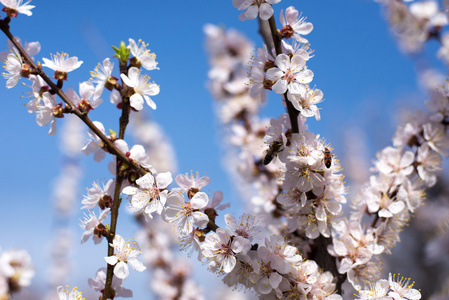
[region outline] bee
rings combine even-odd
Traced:
[[[274,159],[275,159],[278,153],[283,150],[283,143],[280,141],[274,141],[273,143],[269,145],[269,147],[265,152],[265,156],[263,160],[263,164],[266,165],[267,165]]]
[[[332,156],[330,150],[327,148],[325,148],[324,155],[324,161],[326,168],[330,169],[332,162]]]

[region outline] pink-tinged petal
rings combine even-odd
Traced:
[[[268,278],[266,277],[262,277],[256,284],[256,290],[262,294],[267,294],[271,292],[272,290],[272,288]]]
[[[271,273],[270,277],[269,275],[269,280],[270,284],[274,289],[277,288],[282,280],[282,276],[280,274],[276,273]]]
[[[240,236],[236,236],[231,245],[231,248],[234,253],[241,253],[246,247],[247,243],[247,239],[244,238]]]
[[[65,92],[66,96],[71,100],[72,100],[72,103],[73,101],[76,106],[80,101],[81,99],[73,89],[68,88]]]
[[[243,10],[249,7],[253,2],[253,0],[233,0],[233,5],[239,10]]]
[[[256,18],[258,16],[259,12],[259,7],[258,9],[257,5],[252,5],[245,11],[245,15],[248,19],[252,20]]]
[[[230,236],[228,231],[226,229],[222,228],[218,228],[216,231],[217,236],[218,236],[222,243],[227,244],[228,244],[230,240]]]
[[[316,213],[316,218],[321,221],[325,221],[327,218],[327,217],[324,205],[319,205],[317,210]]]
[[[272,4],[276,4],[280,2],[282,0],[266,0],[267,3]]]
[[[246,17],[246,11],[242,13],[238,16],[238,17],[240,21],[245,21],[249,19]]]
[[[128,277],[129,273],[129,269],[127,263],[120,261],[122,262],[117,263],[117,264],[114,269],[114,274],[117,278],[122,279],[124,279]]]
[[[317,222],[318,224],[318,228],[321,234],[322,235],[327,238],[330,237],[330,231],[326,222],[318,220]]]
[[[16,86],[21,77],[20,74],[18,75],[16,75],[9,78],[6,83],[6,87],[9,89],[10,89]]]
[[[200,189],[201,189],[206,186],[206,185],[210,183],[211,179],[211,178],[207,176],[204,176],[200,178],[199,179],[196,183],[196,187]]]
[[[272,86],[272,91],[278,94],[284,94],[287,90],[288,85],[286,80],[280,79]]]
[[[95,88],[92,82],[87,82],[89,81],[80,83],[79,88],[80,96],[84,99],[88,99],[93,96],[95,89]]]
[[[295,24],[298,19],[299,12],[292,6],[291,6],[287,8],[285,12],[286,20],[287,20],[289,24]]]
[[[128,259],[128,263],[132,266],[132,268],[135,270],[139,272],[141,272],[145,270],[147,268],[143,265],[144,264],[136,259],[130,259],[129,261]]]
[[[118,261],[118,258],[117,257],[113,255],[114,256],[105,257],[105,261],[109,264],[111,265],[115,265]]]
[[[162,219],[166,222],[172,222],[180,218],[181,215],[180,212],[179,208],[172,207],[168,206],[166,206],[163,210],[161,214]]]
[[[340,264],[338,271],[340,274],[344,274],[351,269],[353,263],[352,262],[349,258],[343,258],[343,259]]]
[[[170,172],[165,172],[163,173],[159,173],[156,178],[158,188],[163,189],[165,188],[173,181],[172,176]]]
[[[41,46],[39,42],[29,42],[31,43],[27,43],[25,47],[25,50],[29,56],[34,56],[40,52],[41,48]]]
[[[203,192],[197,192],[193,197],[190,202],[193,209],[201,209],[207,206],[207,205],[209,201],[207,194]]]
[[[339,215],[342,209],[342,207],[340,203],[336,201],[330,201],[326,206],[330,213],[334,215]]]
[[[228,213],[224,216],[226,225],[234,231],[238,228],[237,220],[233,215]]]
[[[308,238],[315,239],[319,237],[320,233],[316,225],[316,224],[313,223],[309,225],[306,230],[306,235]]]
[[[288,55],[284,54],[279,54],[276,58],[276,65],[281,71],[286,72],[289,68],[291,65],[290,58]],[[269,69],[267,72],[267,79],[268,77],[268,73]],[[271,78],[270,80],[272,80]]]
[[[200,228],[202,228],[206,227],[209,221],[209,219],[207,215],[201,212],[197,211],[192,213],[193,223],[196,226]]]
[[[104,288],[104,284],[99,283],[102,281],[106,282],[105,281],[106,277],[102,277],[104,278],[99,279],[99,281],[94,280],[93,278],[89,278],[88,281],[89,285],[95,290],[100,290]],[[98,274],[97,277],[98,279]]]
[[[172,206],[181,207],[186,204],[185,203],[184,197],[181,193],[174,191],[170,193],[169,194],[167,198],[167,205]]]
[[[91,99],[90,104],[93,109],[98,107],[102,102],[103,104],[103,99],[94,99],[96,100],[92,100]]]
[[[273,15],[274,11],[271,5],[266,3],[262,3],[259,9],[260,19],[264,20],[268,20]]]
[[[101,243],[102,239],[103,241],[103,236],[100,237],[93,235],[93,238],[92,236],[94,243],[95,245],[96,243],[96,245],[100,243]]]
[[[223,261],[222,265],[223,271],[226,273],[230,273],[234,268],[236,264],[236,258],[233,256],[229,256]]]
[[[343,242],[338,240],[335,240],[333,243],[333,248],[335,252],[338,256],[346,256],[348,254],[347,249],[347,248]]]
[[[101,223],[107,218],[109,211],[112,209],[110,208],[106,208],[100,215],[98,219],[98,223]]]
[[[139,111],[143,109],[144,98],[143,98],[141,94],[137,93],[134,93],[130,98],[130,106]]]
[[[122,190],[123,195],[124,194],[131,195],[135,195],[139,189],[135,187],[129,186],[128,186],[126,187]]]
[[[404,168],[410,165],[414,162],[415,156],[412,151],[406,151],[402,157],[400,161],[400,165],[403,169]]]
[[[89,155],[93,153],[98,149],[99,145],[96,141],[89,141],[81,150],[81,152],[85,154],[85,155]]]
[[[283,9],[281,9],[279,19],[281,23],[283,26],[287,25],[286,21],[284,16]]]
[[[93,231],[85,231],[82,236],[81,240],[81,244],[85,243],[89,238],[92,235]]]
[[[284,274],[288,273],[291,271],[291,267],[290,266],[284,259],[277,255],[274,255],[272,259],[270,265],[273,268],[279,272],[279,273]]]
[[[94,161],[99,162],[103,161],[106,155],[106,153],[103,149],[99,149],[95,152],[94,157]]]
[[[176,176],[175,180],[178,185],[179,186],[183,189],[186,190],[190,189],[192,187],[192,183],[186,175],[182,174]]]
[[[116,295],[117,297],[121,297],[128,298],[133,297],[133,293],[132,290],[121,287],[117,287],[116,290]],[[329,300],[333,300],[335,299],[331,299]],[[337,300],[336,298],[335,300]]]

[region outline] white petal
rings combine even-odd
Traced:
[[[135,270],[139,272],[141,272],[145,270],[147,268],[143,265],[144,264],[136,259],[130,259],[132,260],[128,260],[128,262],[133,268]]]
[[[129,274],[129,269],[127,263],[126,263],[122,261],[118,263],[117,264],[114,269],[114,274],[117,278],[121,279],[125,279]]]
[[[125,187],[122,191],[122,193],[129,195],[135,195],[139,189],[135,187],[129,186]]]
[[[193,197],[190,202],[191,203],[191,207],[195,209],[201,209],[207,206],[207,205],[209,201],[207,194],[203,192],[197,192]]]
[[[229,256],[223,261],[222,265],[223,267],[223,271],[226,273],[230,273],[234,268],[236,264],[236,258],[233,256]]]
[[[173,181],[172,176],[170,172],[167,172],[163,173],[159,173],[156,177],[157,184],[158,188],[163,189],[165,188]]]
[[[196,226],[200,228],[202,228],[206,227],[209,221],[209,217],[205,214],[197,211],[192,213],[193,223]]]
[[[130,106],[139,111],[143,109],[144,98],[143,98],[141,94],[137,93],[134,93],[130,98]]]
[[[105,261],[109,264],[111,265],[115,265],[118,261],[118,258],[117,257],[113,255],[114,256],[105,257]]]
[[[259,9],[260,18],[263,20],[268,20],[272,16],[274,11],[271,5],[266,3],[262,3]]]

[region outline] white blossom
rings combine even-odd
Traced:
[[[127,241],[119,235],[116,234],[112,244],[109,244],[115,249],[115,254],[111,256],[105,258],[106,262],[111,265],[114,265],[114,273],[117,278],[121,279],[125,279],[129,274],[129,270],[128,263],[135,271],[142,272],[147,268],[136,258],[141,254],[141,249],[136,241],[129,242]]]

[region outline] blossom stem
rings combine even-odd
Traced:
[[[211,229],[212,231],[216,232],[216,230],[220,227],[218,226],[212,221],[210,219],[207,225],[207,228]]]
[[[117,175],[114,195],[114,199],[111,211],[111,218],[109,234],[108,239],[108,256],[114,256],[114,248],[111,244],[114,238],[116,230],[120,204],[121,204],[121,198],[120,198],[122,182],[123,182],[123,177]],[[104,299],[108,299],[112,297],[112,292],[111,287],[112,283],[114,266],[107,263],[107,274],[104,293]],[[117,172],[118,175],[118,169]]]
[[[286,101],[288,115],[289,115],[291,125],[293,134],[294,133],[299,133],[299,126],[297,120],[299,113],[294,107],[290,101],[288,101],[287,96],[287,91],[283,96],[285,103]],[[281,39],[280,39],[278,34],[277,33],[277,29],[275,20],[274,15],[268,20],[271,32],[271,36],[274,44],[274,47],[276,52],[276,56],[282,53],[281,43]],[[263,38],[266,39],[266,35],[262,35]],[[260,32],[264,29],[260,28],[259,30]],[[269,44],[267,41],[265,43]]]
[[[114,200],[113,205],[111,211],[111,216],[110,231],[108,249],[108,256],[112,256],[114,253],[114,248],[110,244],[113,240],[115,234],[120,204],[121,204],[121,200],[120,196],[122,183],[124,179],[123,176],[120,176],[120,167],[117,163],[116,170],[116,184],[114,194]],[[127,98],[123,92],[126,87],[124,82],[121,88],[122,102],[122,112],[119,121],[119,139],[124,139],[126,129],[129,122],[130,107],[129,98]],[[112,296],[111,285],[112,285],[113,273],[114,266],[108,264],[107,269],[107,276],[105,286],[105,292],[104,296],[106,300],[107,299]],[[126,63],[120,61],[120,72],[126,74],[127,74],[127,68]]]
[[[331,256],[327,250],[328,245],[332,244],[332,238],[325,238],[321,236],[315,240],[315,246],[316,248],[315,253],[312,254],[312,257],[320,267],[330,271],[337,280],[336,289],[337,291],[341,291],[342,284],[346,279],[346,275],[339,274],[335,258]],[[299,133],[298,117],[299,113],[294,107],[291,102],[287,98],[287,93],[284,93],[283,97],[286,103],[287,111],[289,116],[292,129],[292,133]],[[274,15],[268,20],[274,47],[276,52],[276,56],[282,53],[281,40],[277,32],[278,32]],[[262,34],[262,38],[266,39],[267,35]],[[263,27],[258,29],[262,31]],[[271,44],[266,41],[267,45]]]

